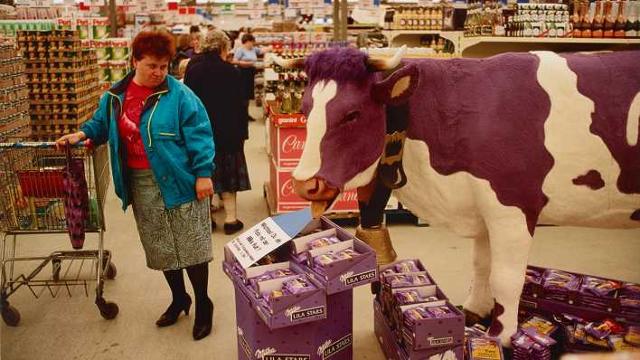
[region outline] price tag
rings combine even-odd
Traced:
[[[285,243],[292,239],[272,218],[268,218],[254,226],[244,233],[230,242],[228,246],[231,251],[243,268],[247,268],[252,265],[260,259]]]

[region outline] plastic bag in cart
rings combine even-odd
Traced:
[[[81,158],[73,158],[71,155],[71,146],[67,144],[66,148],[67,162],[63,175],[63,180],[65,197],[64,206],[68,232],[71,242],[72,247],[77,250],[82,249],[85,238],[85,225],[89,218],[89,205],[88,188],[85,176],[84,165],[84,160]]]

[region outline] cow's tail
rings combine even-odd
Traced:
[[[626,132],[628,145],[632,146],[636,146],[640,140],[639,138],[640,120],[640,92],[638,92],[631,103],[628,114]]]

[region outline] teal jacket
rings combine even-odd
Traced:
[[[152,171],[159,186],[166,207],[170,209],[192,201],[196,199],[195,187],[196,177],[211,177],[214,169],[213,160],[215,153],[211,124],[206,111],[199,98],[187,87],[171,76],[167,76],[165,82],[161,85],[145,100],[140,122],[141,136]],[[80,128],[95,144],[109,143],[113,180],[116,194],[122,201],[122,207],[125,211],[131,201],[126,163],[126,149],[119,136],[117,122],[120,117],[127,88],[135,73],[131,72],[102,96],[97,110],[91,120],[84,123]]]

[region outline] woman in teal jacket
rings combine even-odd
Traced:
[[[114,186],[116,193],[122,201],[123,211],[131,204],[149,268],[163,271],[172,293],[173,301],[155,324],[161,327],[174,324],[182,311],[188,314],[192,301],[185,288],[182,269],[186,270],[193,286],[196,300],[196,313],[192,336],[197,340],[205,337],[211,332],[213,305],[207,294],[208,276],[208,264],[212,259],[211,226],[209,211],[209,196],[213,194],[212,174],[213,170],[214,146],[210,122],[203,104],[191,90],[167,74],[170,61],[176,51],[172,36],[163,32],[142,32],[132,41],[133,71],[103,95],[98,108],[92,119],[82,125],[79,132],[63,136],[57,142],[62,145],[67,142],[73,144],[89,138],[96,144],[109,142]]]

